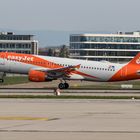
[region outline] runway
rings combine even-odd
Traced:
[[[14,140],[18,139],[23,140],[47,140],[45,139],[54,140],[72,140],[70,139],[91,140],[95,139],[98,140],[130,140],[134,139],[135,140],[139,140],[140,134],[140,100],[95,100],[85,99],[81,100],[75,99],[67,99],[69,100],[61,99],[0,99],[0,140]],[[32,121],[31,118],[35,118]],[[47,120],[43,120],[44,117]]]
[[[74,89],[60,90],[61,95],[68,95],[72,96],[70,95],[83,96],[136,96],[140,97],[140,90],[127,90],[129,89],[125,90],[100,90],[84,89],[75,89],[77,88]],[[54,95],[54,88],[0,88],[0,96],[3,95]]]

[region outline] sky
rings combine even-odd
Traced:
[[[40,30],[73,31],[133,31],[140,30],[140,0],[0,0],[0,28],[12,29],[19,30]]]

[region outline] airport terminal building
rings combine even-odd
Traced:
[[[127,32],[125,33],[119,32],[115,34],[76,34],[70,35],[70,58],[82,59],[100,61],[104,60],[106,61],[122,63],[130,61],[139,51],[140,53],[140,32]]]
[[[24,53],[29,54],[38,54],[38,41],[33,39],[34,36],[32,35],[17,35],[12,32],[0,32],[0,52],[4,52],[2,51],[7,52],[5,51],[10,52]]]

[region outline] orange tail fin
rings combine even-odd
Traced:
[[[140,65],[140,51],[129,63],[129,64],[133,64]]]
[[[116,73],[115,73],[109,81],[120,81],[129,80],[140,79],[140,73],[139,75],[140,69],[140,53],[138,53],[129,63],[124,66]]]

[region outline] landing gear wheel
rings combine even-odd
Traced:
[[[66,86],[62,83],[61,83],[58,85],[59,89],[64,89],[65,87]]]
[[[58,85],[59,89],[68,89],[69,88],[69,84],[67,83],[61,83]]]
[[[4,79],[0,79],[0,82],[3,83],[4,81]]]
[[[64,83],[65,90],[66,89],[70,88],[69,87],[69,84],[68,83]]]

